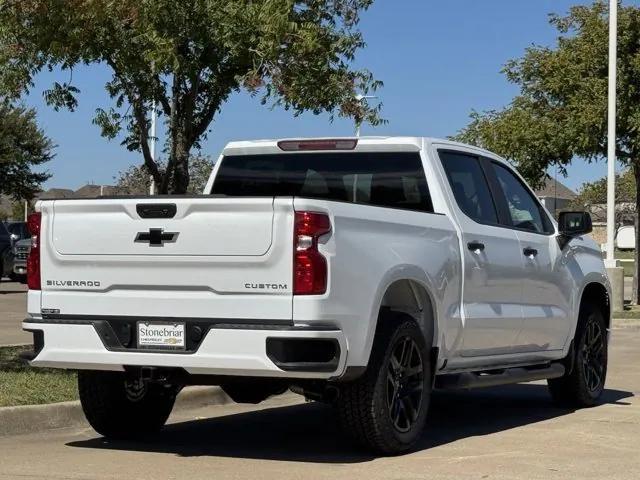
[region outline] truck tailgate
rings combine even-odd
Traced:
[[[88,200],[59,200],[42,203],[42,286],[41,307],[43,311],[63,315],[98,315],[241,319],[246,318],[290,320],[292,313],[292,262],[293,202],[291,198],[150,197]]]

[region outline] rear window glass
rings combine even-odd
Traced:
[[[223,158],[210,194],[233,196],[296,196],[429,212],[433,211],[432,204],[420,156],[416,153],[329,153],[318,153],[230,156]]]

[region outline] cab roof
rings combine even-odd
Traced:
[[[235,141],[228,143],[223,150],[222,155],[243,155],[289,153],[304,153],[302,152],[285,152],[277,145],[282,142],[310,142],[326,140],[351,141],[357,141],[355,148],[346,150],[342,149],[336,150],[343,152],[399,151],[411,151],[416,152],[435,144],[442,146],[477,151],[475,152],[496,158],[496,155],[488,151],[472,146],[449,140],[429,137],[401,136],[363,136],[361,137],[322,137],[290,138]],[[322,151],[326,149],[304,149],[304,152],[317,151]]]

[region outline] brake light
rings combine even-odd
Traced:
[[[327,263],[325,258],[318,250],[318,239],[331,231],[331,223],[329,217],[324,213],[300,211],[295,213],[294,240],[294,254],[293,291],[294,295],[317,295],[326,293],[327,281]]]
[[[326,150],[352,150],[356,148],[358,141],[357,139],[320,139],[318,140],[291,140],[279,141],[277,145],[282,151],[303,151]]]
[[[28,216],[27,224],[28,230],[31,235],[31,248],[27,260],[27,278],[28,288],[31,290],[41,290],[40,259],[40,242],[41,220],[41,212],[35,212]]]

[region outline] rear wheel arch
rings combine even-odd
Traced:
[[[438,333],[438,328],[435,303],[428,289],[420,282],[414,279],[401,279],[393,281],[387,288],[382,297],[378,311],[378,324],[383,318],[386,311],[390,311],[401,312],[413,318],[419,326],[424,334],[426,343],[430,348],[435,346]]]

